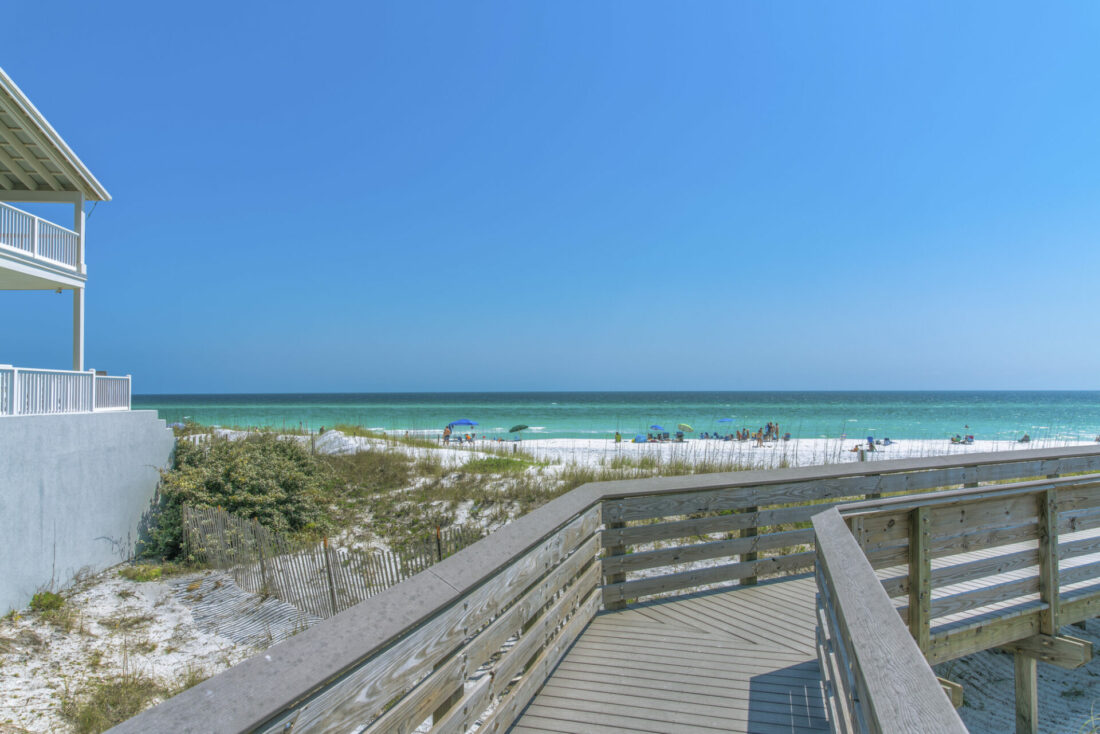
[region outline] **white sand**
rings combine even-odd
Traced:
[[[209,676],[249,656],[254,650],[219,635],[203,631],[195,625],[191,611],[175,598],[168,584],[156,581],[138,583],[119,578],[117,567],[80,581],[64,596],[77,613],[76,627],[67,633],[51,625],[32,612],[0,622],[0,638],[4,638],[0,654],[0,732],[56,732],[69,730],[60,717],[60,703],[64,690],[77,691],[87,679],[106,678],[125,672],[145,674],[171,686],[191,669]]]
[[[648,459],[661,463],[677,462],[719,464],[734,464],[763,468],[772,468],[784,465],[803,466],[859,461],[861,455],[850,450],[854,446],[867,444],[850,439],[793,439],[789,441],[767,442],[762,446],[755,446],[753,442],[690,439],[680,443],[617,443],[609,439],[535,439],[518,442],[516,446],[541,461],[597,466],[609,464],[616,459]],[[1022,444],[1012,441],[976,441],[970,445],[954,444],[947,440],[906,440],[902,439],[889,446],[876,446],[875,452],[864,452],[867,461],[1068,446],[1075,445],[1089,445],[1093,442],[1051,441]],[[510,447],[510,442],[484,442],[488,445]]]

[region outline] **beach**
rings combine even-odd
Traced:
[[[403,444],[404,434],[386,434],[385,438],[348,435],[339,430],[330,430],[316,436],[286,435],[287,439],[313,443],[318,453],[345,454],[363,450],[394,449],[414,457],[437,456],[448,466],[459,466],[473,458],[512,452],[526,460],[534,460],[542,470],[568,466],[599,468],[620,465],[648,465],[654,468],[669,464],[684,464],[714,470],[725,468],[760,469],[870,461],[1089,445],[1095,441],[1049,440],[1024,443],[1008,440],[976,440],[971,444],[956,443],[943,439],[902,439],[868,452],[866,443],[848,439],[796,439],[764,442],[760,447],[752,441],[727,441],[714,439],[637,443],[610,439],[532,438],[521,440],[483,440],[415,445]],[[244,437],[247,431],[219,428],[213,430],[214,435],[232,439]],[[863,451],[851,451],[858,445]]]
[[[751,441],[732,441],[693,439],[680,442],[638,443],[625,442],[617,443],[610,439],[532,439],[514,443],[538,460],[556,463],[595,466],[604,465],[623,458],[638,461],[647,459],[659,463],[683,462],[695,465],[716,465],[731,464],[762,469],[786,466],[804,466],[852,462],[1004,451],[1091,444],[1093,441],[1072,441],[1068,440],[1021,443],[1009,440],[976,440],[971,444],[954,444],[944,439],[903,439],[886,446],[876,446],[874,451],[852,452],[853,447],[867,448],[867,443],[849,439],[797,439],[767,442],[759,447]],[[485,441],[482,446],[507,446],[509,442]]]

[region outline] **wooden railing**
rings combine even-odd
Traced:
[[[0,246],[7,247],[37,259],[42,259],[71,270],[80,271],[80,238],[78,233],[6,204],[0,202]]]
[[[608,528],[603,534],[604,601],[611,608],[645,597],[739,579],[752,584],[760,574],[786,574],[812,570],[814,565],[813,532],[808,523],[814,515],[845,502],[895,493],[1051,474],[1056,467],[1038,462],[1015,462],[922,470],[906,469],[905,461],[882,461],[878,467],[895,466],[856,476],[828,477],[820,466],[821,479],[782,481],[777,471],[775,483],[732,486],[719,483],[708,487],[707,477],[688,477],[682,482],[685,486],[695,484],[699,488],[673,494],[664,486],[655,486],[653,492],[605,500],[602,512]],[[725,563],[681,570],[676,566],[728,558]],[[1087,471],[1095,465],[1089,464],[1073,471]],[[639,482],[623,482],[615,484],[640,486]],[[714,540],[715,534],[725,534],[727,538]],[[660,545],[668,540],[678,541],[672,545]]]
[[[631,599],[811,567],[813,530],[789,524],[804,522],[841,499],[990,481],[1100,470],[1100,446],[969,455],[587,484],[567,493],[408,580],[330,618],[115,728],[116,734],[155,731],[280,732],[291,731],[410,731],[427,723],[431,732],[465,732],[478,720],[482,732],[506,731],[601,605],[611,608]],[[653,579],[623,577],[692,560],[731,559],[712,568],[663,573]],[[847,606],[840,607],[849,630],[866,626]],[[874,582],[879,608],[891,605],[882,586]],[[674,549],[652,545],[670,538],[680,542]],[[902,619],[894,612],[893,622],[904,631]],[[750,559],[750,552],[774,554]]]
[[[813,523],[816,540],[818,599],[818,658],[826,688],[827,713],[834,731],[887,733],[924,732],[965,732],[966,730],[914,640],[898,616],[870,565],[835,508],[814,516]]]
[[[130,409],[131,389],[131,376],[110,377],[97,374],[92,370],[82,372],[23,368],[0,365],[0,416],[61,414]]]
[[[1018,645],[1029,639],[1047,652],[1031,656],[1032,676],[1035,658],[1078,665],[1087,660],[1079,642],[1056,637],[1063,626],[1095,616],[1100,608],[1100,493],[1100,474],[978,487],[846,505],[814,517],[818,557],[819,604],[826,628],[819,650],[831,694],[850,720],[857,713],[867,725],[854,727],[858,731],[876,731],[869,723],[882,713],[889,695],[876,699],[867,684],[892,678],[909,686],[911,677],[927,678],[935,664],[994,647]],[[844,615],[853,610],[880,632],[868,638],[866,629],[852,630]],[[845,586],[833,577],[840,570],[848,580]],[[886,726],[883,731],[904,731]]]

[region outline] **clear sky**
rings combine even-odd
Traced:
[[[6,7],[0,62],[115,197],[96,208],[88,223],[87,361],[89,366],[134,375],[136,393],[545,389],[806,389],[1097,388],[1100,371],[1100,7],[1093,3],[596,3],[222,2],[15,3]],[[0,294],[0,362],[65,368],[69,365],[71,298],[38,292]]]

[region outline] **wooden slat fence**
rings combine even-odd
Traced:
[[[237,516],[218,508],[186,506],[182,507],[185,553],[206,564],[230,572],[238,586],[249,592],[274,596],[318,617],[327,618],[408,578],[480,539],[482,535],[476,528],[449,528],[397,552],[336,548],[326,540],[308,544],[295,543],[285,535],[267,529],[254,519]]]

